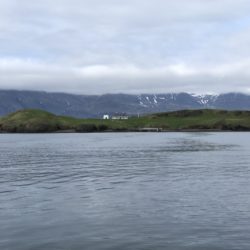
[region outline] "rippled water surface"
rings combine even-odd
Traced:
[[[113,249],[141,249],[200,250],[233,249],[250,250],[250,133],[105,133],[103,134],[46,134],[0,135],[0,250],[31,250],[44,249],[48,250]]]

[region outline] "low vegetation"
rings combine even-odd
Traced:
[[[127,120],[114,120],[92,119],[79,119],[63,116],[57,116],[48,112],[40,110],[22,110],[11,114],[5,117],[0,118],[0,132],[30,133],[55,132],[94,132],[117,131],[146,131],[152,129],[156,129],[160,131],[241,131],[250,131],[250,111],[235,111],[213,110],[209,110],[186,110],[148,115],[139,118],[135,117],[132,117]]]

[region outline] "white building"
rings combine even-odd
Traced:
[[[124,114],[117,114],[112,116],[112,120],[127,120],[129,118],[128,115]]]
[[[105,120],[110,119],[109,115],[105,114],[104,116],[103,114],[103,119]]]

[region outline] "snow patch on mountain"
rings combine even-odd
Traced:
[[[190,96],[194,97],[197,101],[200,104],[205,106],[203,107],[208,107],[212,106],[212,105],[216,100],[218,97],[218,95],[202,94],[198,94],[190,93]]]

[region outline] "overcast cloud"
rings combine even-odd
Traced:
[[[158,93],[175,92],[216,93],[236,91],[250,93],[250,0],[244,0],[70,0],[0,0],[0,89],[21,89],[55,91],[88,94],[115,93],[119,92],[130,93]]]

